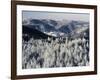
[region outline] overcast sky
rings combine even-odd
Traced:
[[[23,19],[21,20],[26,20],[31,18],[32,19],[48,19],[61,20],[77,20],[84,21],[88,22],[89,20],[89,14],[87,13],[88,14],[80,13],[74,13],[60,12],[46,12],[40,11],[42,12],[37,11],[39,12],[35,11],[22,11],[22,15]]]

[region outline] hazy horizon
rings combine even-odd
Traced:
[[[47,19],[60,20],[67,20],[71,21],[69,20],[82,21],[89,22],[89,17],[90,17],[88,13],[76,13],[62,12],[52,12],[38,11],[22,11],[22,20],[33,19]]]

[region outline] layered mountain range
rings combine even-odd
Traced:
[[[63,20],[60,21],[48,19],[28,19],[30,20],[25,20],[22,22],[23,28],[23,33],[34,35],[34,31],[36,35],[37,33],[37,36],[42,36],[39,34],[43,34],[42,37],[43,35],[45,36],[48,35],[46,36],[59,37],[66,37],[71,36],[72,37],[76,37],[84,35],[87,37],[89,37],[89,22],[81,21],[77,21],[71,20],[73,21]]]

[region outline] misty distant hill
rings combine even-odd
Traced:
[[[87,33],[89,33],[89,22],[79,21],[66,21],[68,20],[59,21],[47,19],[29,19],[31,20],[23,21],[23,33],[29,33],[27,34],[33,35],[34,38],[37,38],[36,36],[38,36],[38,38],[43,38],[47,38],[48,36],[59,37],[68,37],[69,35],[73,37],[80,35],[84,33],[86,33],[88,35]]]

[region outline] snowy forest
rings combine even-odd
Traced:
[[[85,66],[89,66],[89,22],[77,21],[71,21],[67,22],[66,20],[62,21],[49,20],[45,19],[46,20],[34,19],[30,19],[32,20],[24,21],[23,20],[22,31],[23,29],[22,34],[22,69],[46,68],[63,67],[68,67]]]

